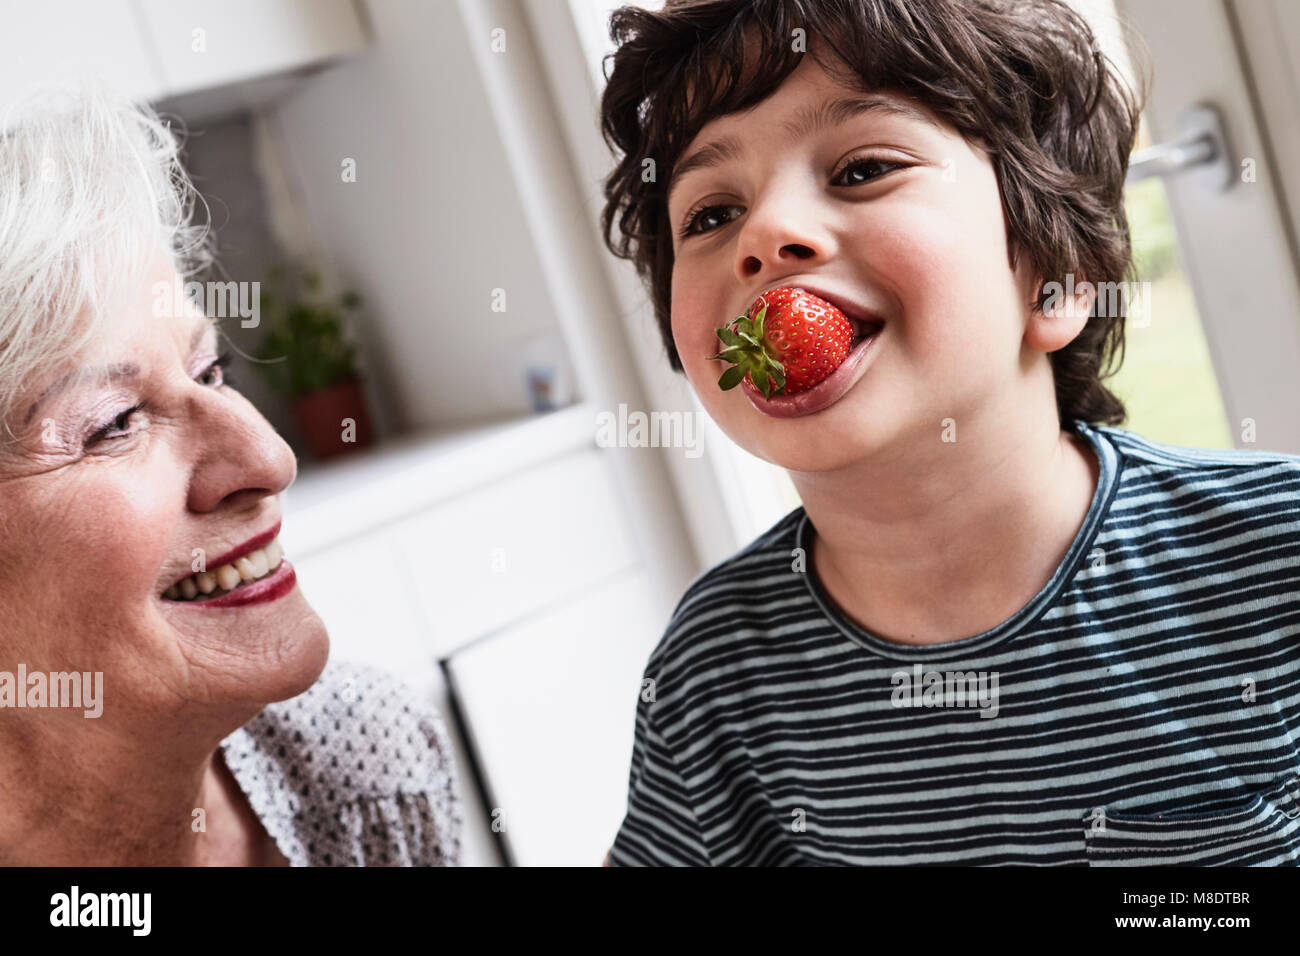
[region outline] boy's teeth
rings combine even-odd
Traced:
[[[187,601],[219,592],[228,592],[245,583],[260,579],[278,567],[283,557],[283,550],[277,539],[266,546],[216,569],[197,573],[169,587],[162,596],[167,599]]]

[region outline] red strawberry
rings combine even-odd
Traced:
[[[855,331],[852,323],[835,305],[798,287],[781,287],[758,297],[746,315],[739,316],[715,332],[725,347],[713,358],[733,363],[721,376],[718,385],[726,391],[746,379],[769,399],[772,393],[792,395],[813,387],[832,373],[848,356]]]

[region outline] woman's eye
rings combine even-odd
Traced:
[[[110,421],[99,428],[91,434],[86,442],[87,446],[100,442],[123,438],[130,434],[130,423],[132,417],[144,407],[141,403],[123,411]]]
[[[230,363],[230,353],[224,353],[203,371],[196,379],[199,384],[211,387],[215,387],[223,385],[230,385],[234,383],[225,371]]]
[[[721,213],[727,210],[734,210],[740,208],[732,205],[713,205],[701,207],[689,215],[681,231],[682,237],[694,234],[700,234],[712,231],[718,227],[701,228],[702,224],[715,219],[721,219]],[[720,221],[719,226],[736,217],[732,216]]]
[[[111,441],[128,437],[133,433],[131,426],[132,417],[144,408],[144,402],[123,410],[112,420],[105,423],[89,435],[85,443],[87,447],[106,441]],[[224,371],[230,362],[230,354],[225,352],[196,376],[195,381],[202,386],[215,388],[234,384]]]
[[[902,168],[903,164],[877,158],[868,157],[855,159],[846,164],[835,178],[836,180],[847,179],[848,181],[836,183],[840,185],[851,186],[874,180],[895,169]]]

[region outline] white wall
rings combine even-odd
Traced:
[[[317,75],[265,114],[266,123],[319,246],[341,282],[355,286],[367,299],[365,326],[358,330],[393,426],[403,429],[497,417],[529,410],[520,344],[531,336],[556,334],[555,318],[533,246],[518,208],[520,204],[455,3],[371,0],[364,6],[371,20],[372,44],[366,53]],[[491,311],[493,288],[506,289],[506,313]],[[356,159],[357,182],[342,182],[341,162]]]

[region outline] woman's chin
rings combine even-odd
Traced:
[[[177,640],[186,646],[186,659],[220,660],[220,668],[228,674],[238,697],[263,704],[288,699],[306,691],[320,677],[329,656],[329,637],[325,625],[297,586],[273,603],[219,609],[167,608],[164,612]]]
[[[284,691],[277,696],[268,697],[269,701],[283,700],[298,696],[312,686],[320,676],[328,660],[330,645],[328,633],[322,620],[303,598],[303,615],[295,630],[291,646],[284,649],[284,656],[276,661],[275,674]]]
[[[315,683],[327,663],[330,646],[328,633],[322,620],[299,590],[287,597],[283,616],[277,614],[275,624],[292,624],[277,636],[275,646],[264,645],[256,661],[265,665],[263,672],[267,702],[289,699],[303,693]],[[270,659],[261,655],[271,651]]]

